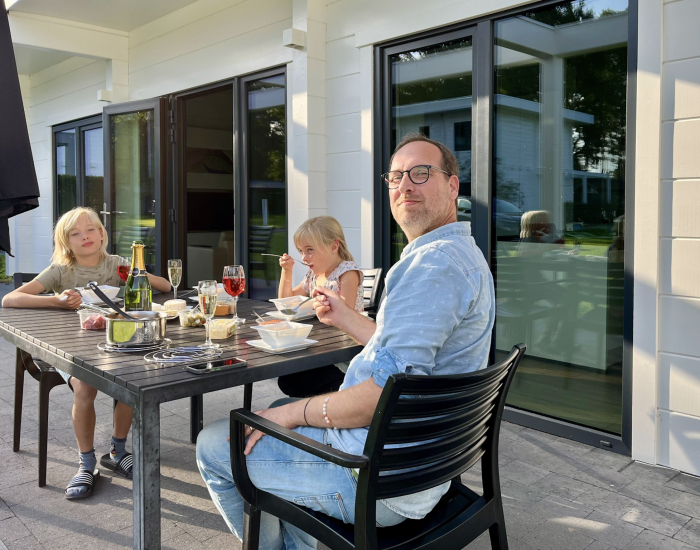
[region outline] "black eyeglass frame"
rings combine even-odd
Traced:
[[[416,185],[421,185],[425,183],[430,179],[431,173],[430,174],[431,169],[439,171],[451,177],[453,175],[446,171],[440,168],[430,165],[417,165],[405,171],[395,170],[386,172],[380,175],[382,179],[386,185],[389,189],[394,189],[398,187],[403,179],[404,174],[408,174],[409,179]],[[419,167],[424,167],[428,169],[428,174],[427,178],[423,181],[419,182],[415,181],[411,175],[411,171]],[[401,178],[398,185],[392,187],[391,184],[387,178],[388,175],[397,172],[401,173]]]

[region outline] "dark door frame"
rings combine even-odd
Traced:
[[[162,243],[166,241],[167,226],[163,222],[166,218],[167,205],[162,197],[167,196],[166,179],[166,168],[167,152],[162,148],[166,142],[166,133],[167,125],[166,121],[167,101],[166,96],[148,99],[122,103],[106,106],[103,110],[102,118],[105,167],[104,182],[104,200],[107,207],[103,214],[106,219],[107,234],[111,236],[112,224],[112,215],[116,215],[113,209],[115,204],[113,183],[114,177],[111,151],[110,116],[148,110],[152,109],[154,113],[154,157],[155,199],[156,203],[155,218],[155,274],[160,275],[166,272],[165,265],[166,254],[162,252]]]
[[[387,191],[379,176],[388,166],[390,156],[391,76],[389,63],[390,55],[452,40],[456,37],[471,35],[473,48],[472,137],[472,190],[474,197],[472,209],[472,224],[475,228],[475,241],[491,266],[491,253],[495,245],[491,227],[493,180],[493,25],[495,21],[520,14],[529,9],[567,3],[560,0],[543,0],[483,17],[379,44],[374,47],[374,103],[376,107],[374,121],[374,186],[375,216],[374,250],[375,266],[390,269],[390,211]],[[634,158],[635,145],[638,25],[638,0],[628,0],[628,56],[625,206],[625,271],[622,385],[622,432],[619,436],[543,415],[507,406],[503,417],[508,421],[625,455],[630,455],[632,447],[632,390],[633,378],[632,357],[634,296],[633,292],[634,232]],[[493,363],[495,351],[493,340],[490,358]]]

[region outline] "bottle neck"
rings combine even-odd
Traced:
[[[131,267],[132,273],[135,268],[138,268],[139,273],[146,273],[144,255],[144,246],[134,246],[132,249],[132,263]]]

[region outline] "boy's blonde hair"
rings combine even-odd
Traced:
[[[75,263],[75,257],[69,246],[69,233],[75,226],[81,217],[87,217],[88,221],[97,227],[102,235],[102,244],[100,248],[100,262],[108,257],[107,249],[107,232],[98,215],[93,209],[85,207],[76,207],[62,215],[56,223],[54,230],[54,247],[52,259],[53,263],[70,267]]]
[[[297,247],[302,240],[307,239],[316,248],[323,248],[330,249],[334,242],[338,240],[338,254],[343,261],[354,261],[352,256],[347,246],[342,228],[338,221],[334,218],[330,216],[318,216],[305,221],[297,230],[294,235],[294,241]]]

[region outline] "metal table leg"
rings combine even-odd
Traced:
[[[132,434],[134,462],[133,469],[133,546],[137,550],[157,549],[161,547],[160,473],[160,419],[159,402],[147,392],[140,394],[140,401],[133,409]]]
[[[203,428],[203,395],[197,395],[190,398],[190,431],[191,429],[190,438],[191,443],[196,444],[198,434]]]

